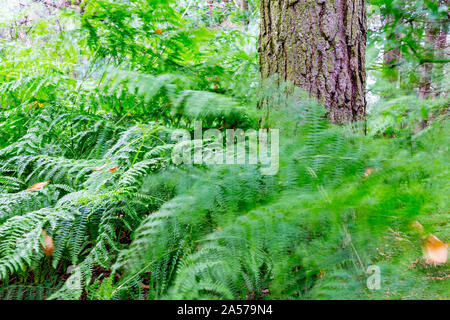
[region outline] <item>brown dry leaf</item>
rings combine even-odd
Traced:
[[[112,172],[116,172],[118,169],[117,165],[116,167],[110,168],[109,171]]]
[[[43,248],[44,254],[48,257],[49,257],[53,254],[54,250],[54,246],[53,239],[49,236],[45,230],[44,231],[43,229],[42,234],[44,238],[44,245],[41,244],[42,250]]]
[[[151,287],[148,285],[146,285],[142,283],[139,283],[139,287],[142,289],[148,289]]]
[[[44,187],[49,184],[49,181],[45,182],[36,183],[28,189],[24,191],[27,192],[39,190],[43,188]]]
[[[423,249],[425,261],[427,264],[431,264],[435,266],[438,265],[444,264],[447,262],[448,254],[448,246],[440,240],[434,235],[430,234],[426,239],[423,245]]]
[[[375,170],[372,168],[367,168],[365,171],[364,175],[366,178],[370,176],[373,172]]]

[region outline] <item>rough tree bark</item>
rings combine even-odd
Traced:
[[[260,67],[263,78],[277,73],[284,80],[293,82],[297,86],[307,91],[314,97],[318,98],[328,108],[330,121],[337,123],[359,120],[365,118],[365,57],[367,25],[364,0],[261,0]]]

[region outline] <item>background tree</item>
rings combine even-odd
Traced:
[[[364,118],[366,105],[365,92],[366,75],[365,70],[366,35],[366,24],[365,1],[361,0],[346,0],[326,1],[306,0],[294,1],[278,0],[274,1],[261,0],[260,66],[263,78],[277,73],[284,80],[291,81],[297,86],[307,91],[314,97],[318,98],[328,108],[330,121],[337,123],[359,120]]]
[[[447,37],[449,21],[448,6],[448,0],[419,0],[415,1],[395,0],[373,0],[369,2],[377,9],[368,17],[372,20],[382,20],[379,26],[368,32],[369,46],[375,43],[375,47],[382,48],[383,58],[382,77],[378,77],[377,81],[381,83],[387,80],[388,84],[381,85],[378,94],[385,96],[393,96],[405,94],[413,94],[425,99],[431,94],[435,97],[441,96],[445,89],[445,65],[449,62],[447,48]],[[400,80],[394,91],[392,89],[392,80]]]
[[[400,62],[401,56],[401,52],[398,46],[398,40],[399,36],[395,30],[389,29],[396,25],[395,22],[396,17],[392,12],[392,8],[390,3],[387,3],[380,8],[381,18],[384,27],[389,30],[387,33],[384,46],[383,61],[385,69],[384,70],[384,74],[389,82],[393,82],[397,81],[399,77],[398,66]]]
[[[240,2],[240,6],[241,10],[248,10],[248,0],[241,0]]]

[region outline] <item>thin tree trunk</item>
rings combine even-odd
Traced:
[[[385,68],[385,75],[389,82],[395,82],[398,80],[399,76],[398,68],[397,67],[401,59],[401,55],[400,48],[396,47],[392,48],[392,43],[399,43],[399,36],[393,31],[388,37],[387,42],[384,47],[383,59]],[[392,16],[388,13],[382,11],[382,20],[385,28],[390,28],[393,21]]]
[[[248,9],[248,0],[241,0],[240,5],[240,9],[243,11],[247,11]]]
[[[435,56],[442,59],[445,59],[447,54],[446,50],[447,48],[448,21],[444,21],[440,27],[440,29],[437,35],[434,40],[434,44]],[[433,95],[435,98],[440,97],[444,90],[442,82],[445,76],[444,73],[444,64],[435,64],[436,85],[436,89]]]
[[[447,46],[447,37],[449,26],[449,18],[440,20],[438,24],[432,22],[428,22],[425,27],[426,39],[425,47],[426,45],[425,57],[431,61],[435,59],[440,60],[440,59],[445,60],[448,53],[446,52]],[[441,83],[444,76],[444,65],[439,63],[435,64],[431,62],[421,64],[421,77],[419,87],[419,95],[421,99],[427,99],[431,94],[435,97],[439,97],[443,88]],[[441,1],[440,5],[448,7],[450,1],[446,0]]]
[[[292,82],[318,99],[328,108],[330,121],[337,123],[360,120],[364,118],[366,105],[365,92],[366,79],[365,66],[366,32],[367,26],[364,0],[336,0],[332,1],[318,0],[261,0],[260,67],[263,78],[277,73],[282,79]]]
[[[419,98],[423,100],[428,98],[431,93],[432,85],[432,80],[433,64],[429,62],[421,64],[421,74],[419,86]],[[438,37],[439,31],[434,28],[431,24],[427,24],[426,29],[426,41],[425,45],[427,48],[427,58],[433,60],[435,53],[435,49],[434,47]]]
[[[439,64],[433,65],[433,63],[428,62],[421,65],[421,76],[419,86],[419,98],[423,100],[427,99],[431,97],[436,98],[441,95],[442,87],[442,82],[444,75],[444,68],[443,64]],[[447,21],[444,21],[440,26],[436,27],[430,24],[427,25],[426,30],[426,46],[428,47],[427,58],[432,60],[436,58],[445,58],[446,52],[445,52],[447,44],[447,32],[448,30]],[[424,128],[432,122],[435,115],[430,112],[425,120],[420,123],[421,128]],[[433,80],[433,72],[435,76]]]

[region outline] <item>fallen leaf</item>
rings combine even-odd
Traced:
[[[44,254],[48,257],[49,257],[53,254],[54,250],[54,246],[53,239],[49,236],[45,230],[44,231],[43,229],[42,234],[44,238],[43,245],[41,243],[42,250],[43,248]]]
[[[431,264],[435,266],[438,265],[444,264],[447,262],[448,254],[448,246],[440,240],[434,235],[430,234],[426,239],[423,245],[423,249],[425,261],[427,264]]]
[[[373,172],[375,170],[372,168],[367,168],[365,171],[364,175],[366,178],[370,176]]]
[[[118,169],[117,165],[116,167],[110,168],[109,171],[112,172],[116,172]]]
[[[146,285],[142,283],[139,283],[139,287],[142,289],[148,289],[151,287],[148,285]]]
[[[24,191],[27,192],[39,190],[43,188],[44,187],[49,184],[49,181],[45,182],[36,183],[28,189]]]

